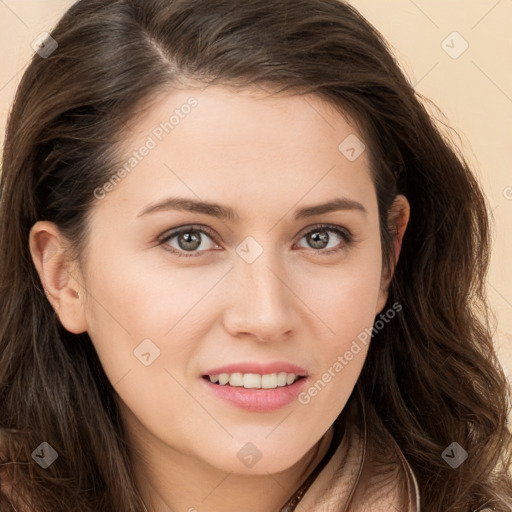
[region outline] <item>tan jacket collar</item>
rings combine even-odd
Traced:
[[[331,459],[312,484],[296,508],[296,512],[397,512],[420,512],[420,495],[417,481],[413,471],[398,445],[376,413],[372,410],[367,411],[357,385],[352,396],[348,403],[346,429],[342,441]]]

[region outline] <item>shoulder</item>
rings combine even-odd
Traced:
[[[15,510],[18,512],[34,512],[34,509],[29,507],[26,502],[22,499],[20,499],[20,495],[13,493],[13,488],[10,480],[5,475],[5,473],[0,471],[0,505],[7,505],[7,503],[11,507],[15,506],[15,509],[9,508],[9,510]]]
[[[11,507],[15,506],[17,508],[9,508],[9,510],[16,510],[19,512],[32,512],[32,509],[29,509],[27,504],[14,491],[11,479],[6,468],[6,464],[9,464],[9,458],[7,455],[7,451],[5,441],[5,436],[0,429],[0,506],[9,505]]]
[[[305,510],[317,512],[332,512],[340,510],[340,504],[349,512],[420,512],[419,499],[419,492],[415,476],[397,444],[381,420],[370,413],[367,417],[361,406],[352,402],[347,411],[347,422],[344,436],[334,455],[304,496],[301,505]]]
[[[420,512],[420,495],[417,480],[411,467],[397,443],[380,418],[374,411],[370,410],[367,413],[365,429],[359,429],[357,435],[361,443],[366,444],[364,462],[360,479],[360,484],[354,497],[354,511],[376,511],[383,512],[400,510],[406,512]]]

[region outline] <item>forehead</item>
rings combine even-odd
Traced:
[[[305,201],[308,205],[328,196],[350,195],[355,200],[361,200],[373,188],[365,142],[350,117],[317,96],[283,94],[271,97],[267,91],[256,88],[237,90],[223,86],[177,90],[163,94],[154,100],[131,121],[122,149],[126,177],[108,195],[108,201],[122,200],[137,207],[155,200],[167,191],[181,196],[210,199],[222,196],[225,202],[247,199],[253,201],[278,200],[282,206],[297,203],[306,195]]]

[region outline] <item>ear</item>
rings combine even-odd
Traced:
[[[29,247],[32,259],[47,297],[63,326],[70,332],[80,334],[87,330],[87,326],[83,304],[86,294],[77,291],[83,289],[78,280],[74,277],[79,271],[76,264],[68,259],[67,243],[55,224],[47,221],[39,221],[31,228],[29,236]]]
[[[389,289],[389,285],[394,274],[394,270],[398,262],[404,236],[410,217],[410,205],[407,199],[404,195],[397,195],[389,211],[388,218],[388,223],[389,229],[393,235],[393,241],[395,257],[393,267],[386,275],[383,275],[381,282],[381,287],[377,304],[376,314],[380,313],[383,309],[387,301]]]

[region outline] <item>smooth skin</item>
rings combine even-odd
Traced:
[[[331,438],[331,425],[343,409],[359,377],[368,349],[368,344],[306,405],[297,400],[273,412],[247,412],[217,397],[207,387],[202,376],[215,367],[245,361],[267,363],[283,360],[308,369],[308,385],[315,384],[384,308],[391,276],[383,276],[377,200],[366,151],[352,162],[337,148],[351,133],[362,139],[350,119],[316,96],[282,96],[271,98],[260,88],[237,90],[218,85],[201,89],[193,86],[160,95],[134,122],[122,150],[127,162],[161,123],[194,96],[198,103],[160,142],[152,149],[124,179],[94,204],[84,267],[68,258],[67,243],[55,224],[46,221],[36,222],[30,233],[30,252],[48,298],[64,327],[73,334],[87,332],[115,389],[134,455],[137,484],[150,512],[207,510],[213,512],[278,510],[322,458]],[[171,196],[215,202],[233,208],[240,220],[221,219],[206,214],[164,209],[140,216],[145,208]],[[346,209],[294,220],[295,210],[343,197],[361,204],[365,209]],[[396,261],[411,210],[405,196],[398,195],[393,208],[398,213],[395,239]],[[212,235],[201,232],[193,249],[190,239],[176,235],[160,245],[158,241],[175,229],[192,226],[211,230]],[[133,353],[145,338],[159,348],[161,354],[147,367]],[[252,468],[244,465],[236,453],[250,441],[261,453],[261,458]],[[236,250],[250,238],[252,252],[261,248],[261,254],[250,263]],[[324,222],[351,234],[351,242],[330,228],[315,228]]]

